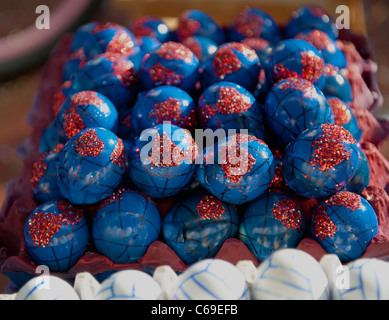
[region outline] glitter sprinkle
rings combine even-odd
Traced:
[[[58,209],[58,213],[45,212],[39,211],[35,212],[29,219],[28,224],[29,233],[32,239],[35,246],[41,247],[45,247],[49,244],[52,239],[59,231],[63,227],[73,226],[78,224],[81,220],[83,216],[82,214],[82,210],[65,201],[57,201],[56,205]]]
[[[334,52],[335,51],[335,47],[333,41],[329,38],[328,34],[322,31],[318,30],[313,30],[307,33],[300,33],[295,36],[296,39],[299,39],[304,40],[312,44],[316,49],[321,50],[325,49],[330,52]]]
[[[300,231],[303,217],[302,213],[295,201],[288,199],[283,199],[274,204],[272,208],[272,212],[275,218],[281,222],[285,227],[289,229],[291,228]]]
[[[212,195],[210,196],[207,195],[202,197],[197,206],[197,212],[199,215],[201,220],[203,220],[208,219],[206,220],[214,219],[218,220],[224,214],[226,209],[225,208],[222,202]]]
[[[184,39],[183,44],[188,48],[189,48],[198,59],[201,59],[202,55],[202,50],[201,46],[199,42],[196,38],[192,37],[191,37]]]
[[[194,62],[193,61],[193,53],[184,45],[180,43],[171,41],[163,44],[158,51],[158,56],[163,59],[170,60],[172,59],[177,60],[182,60],[188,63]]]
[[[313,231],[316,237],[322,240],[326,238],[334,236],[337,230],[337,227],[327,214],[326,211],[325,207],[321,205],[319,205],[315,210],[312,217],[312,225]]]
[[[95,26],[90,33],[95,34],[105,30],[112,29],[118,29],[120,28],[119,25],[116,24],[111,22],[108,22],[104,23],[100,23]]]
[[[213,71],[218,78],[223,79],[228,75],[232,73],[237,72],[242,66],[242,65],[236,54],[232,50],[231,46],[228,44],[220,47],[217,51],[213,60]]]
[[[241,11],[234,19],[234,26],[235,30],[247,38],[259,38],[262,33],[264,22],[263,18],[259,15],[250,12],[250,7]]]
[[[124,169],[125,167],[126,155],[122,139],[118,138],[117,143],[115,147],[110,156],[110,159],[114,165],[116,165]]]
[[[308,52],[301,52],[302,62],[303,67],[302,74],[303,78],[307,79],[308,81],[315,82],[323,75],[324,71],[324,60],[320,57],[315,54],[311,51],[306,51]]]
[[[58,114],[59,110],[62,105],[66,100],[66,97],[64,93],[63,94],[63,89],[71,88],[72,84],[70,80],[66,81],[62,84],[60,89],[53,95],[52,102],[52,108],[54,116],[55,118]]]
[[[153,29],[146,25],[146,23],[150,20],[150,16],[142,16],[137,18],[130,24],[129,29],[134,36],[137,37],[151,37],[156,38],[156,33]]]
[[[271,191],[276,191],[285,192],[288,190],[288,186],[284,179],[283,178],[283,173],[282,164],[278,164],[275,168],[275,171],[273,179],[269,186],[268,190]]]
[[[45,163],[45,160],[49,152],[46,153],[40,156],[39,160],[38,160],[35,162],[34,163],[31,172],[30,182],[33,188],[36,189],[40,180],[45,173],[47,169],[47,163]]]
[[[117,77],[124,87],[128,88],[132,87],[134,83],[138,81],[138,77],[133,64],[130,60],[121,56],[117,54],[111,54],[106,54],[107,58],[112,62],[113,62],[112,68],[113,70],[113,74]]]
[[[352,211],[359,209],[361,206],[361,197],[357,194],[345,191],[340,191],[328,199],[325,200],[325,204],[330,207],[335,206],[340,206],[349,208]]]
[[[103,200],[100,204],[97,210],[100,210],[107,206],[111,204],[122,200],[124,192],[128,189],[122,188],[124,189],[119,189],[114,192],[113,193],[111,196]]]
[[[84,129],[86,129],[84,122],[79,114],[77,110],[77,107],[73,106],[64,111],[63,118],[63,127],[65,134],[69,139],[75,135],[79,132]]]
[[[350,152],[345,144],[351,143],[352,144],[356,144],[354,137],[345,129],[336,125],[328,124],[322,124],[321,126],[323,133],[313,142],[315,149],[312,155],[311,160],[311,164],[315,167],[322,171],[326,171],[332,168],[343,161],[349,160],[351,156],[351,152]]]
[[[158,119],[155,121],[160,124],[164,121],[177,121],[182,118],[181,109],[181,103],[179,99],[169,97],[168,100],[163,101],[159,103],[157,103],[153,105],[153,109],[150,113],[149,116],[152,118]]]
[[[174,167],[179,165],[185,158],[185,154],[183,150],[175,145],[173,141],[168,137],[166,133],[162,133],[162,139],[161,136],[157,134],[154,138],[152,150],[151,149],[150,161],[153,167]]]
[[[350,111],[347,107],[340,99],[336,98],[329,98],[327,100],[331,107],[333,111],[335,119],[335,124],[341,126],[342,126],[350,122],[352,118],[351,112]]]
[[[177,30],[179,38],[182,41],[189,37],[190,37],[196,34],[196,32],[200,29],[201,25],[199,21],[195,20],[196,19],[187,18],[184,16],[180,19],[179,24]]]
[[[84,67],[87,61],[83,48],[77,50],[71,54],[70,53],[69,60],[79,60],[79,69],[85,68]]]
[[[241,41],[241,42],[254,50],[258,51],[262,51],[268,48],[270,44],[267,40],[260,38],[246,38]]]
[[[73,146],[78,153],[83,156],[95,157],[100,155],[103,150],[105,147],[104,142],[99,139],[95,129],[90,129],[86,131],[77,139],[77,140],[73,142]]]
[[[231,87],[221,87],[218,91],[218,99],[216,105],[218,112],[225,114],[243,113],[247,111],[251,106],[251,102],[249,97],[243,94],[240,94],[235,88]]]
[[[165,85],[180,86],[184,79],[184,75],[180,75],[173,71],[169,69],[164,67],[160,62],[157,62],[151,69],[150,67],[149,73],[151,80],[154,84],[156,86]]]
[[[279,88],[283,90],[294,89],[299,91],[307,98],[313,98],[317,97],[318,94],[315,88],[311,82],[302,79],[297,77],[292,77],[294,78],[289,78],[281,84],[280,83]]]
[[[106,52],[108,52],[116,54],[120,54],[126,57],[128,57],[134,55],[134,45],[135,45],[134,41],[130,35],[126,32],[123,30],[118,30],[118,32],[116,33],[108,44],[106,50]]]

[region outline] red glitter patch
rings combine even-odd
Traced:
[[[191,37],[184,39],[183,43],[186,47],[190,49],[197,58],[200,59],[202,55],[202,49],[200,44],[198,40],[192,37]]]
[[[320,50],[325,49],[330,52],[334,52],[335,48],[333,41],[329,38],[328,34],[322,31],[318,30],[313,30],[307,33],[300,33],[295,36],[296,39],[299,39],[304,40],[312,44],[316,49]]]
[[[82,130],[87,128],[86,127],[84,123],[84,122],[79,114],[77,110],[77,107],[73,106],[64,111],[63,118],[63,124],[62,124],[65,134],[69,139],[71,138]]]
[[[259,38],[262,33],[264,22],[263,18],[259,15],[250,12],[250,7],[241,11],[234,19],[234,26],[237,32],[238,32],[247,38]]]
[[[119,25],[111,22],[107,22],[105,23],[100,23],[95,26],[90,33],[95,34],[105,30],[112,29],[119,29],[120,27]]]
[[[179,165],[185,158],[185,154],[183,150],[175,145],[173,141],[168,137],[166,133],[162,133],[162,139],[161,136],[157,134],[154,138],[153,145],[150,156],[151,160],[152,167],[174,167]]]
[[[278,164],[275,168],[275,171],[273,179],[269,186],[268,190],[271,191],[276,191],[285,192],[288,190],[288,186],[284,179],[283,178],[283,173],[282,164]]]
[[[335,124],[341,126],[351,121],[352,117],[352,115],[350,111],[347,107],[340,99],[336,98],[329,98],[327,100],[331,107],[333,111],[335,118]]]
[[[138,81],[138,77],[133,64],[131,61],[117,54],[112,54],[112,53],[106,55],[108,59],[112,62],[113,62],[112,68],[115,75],[117,77],[124,87],[128,88],[132,87],[134,83]]]
[[[213,70],[216,76],[221,79],[225,79],[225,76],[238,71],[242,66],[241,62],[233,51],[230,45],[222,45],[217,51],[213,60]]]
[[[155,38],[156,36],[156,32],[151,28],[146,25],[146,23],[150,20],[150,16],[142,16],[137,18],[130,24],[129,29],[134,36],[137,37],[151,37]]]
[[[322,171],[326,171],[332,168],[343,161],[349,160],[351,156],[351,152],[346,148],[345,144],[351,143],[352,144],[356,144],[354,137],[345,129],[336,125],[328,124],[322,124],[321,126],[323,133],[313,142],[315,149],[313,154],[311,158],[311,164],[315,167]]]
[[[72,84],[70,80],[68,80],[63,83],[58,91],[53,95],[52,104],[52,108],[55,118],[58,114],[59,110],[62,105],[66,100],[67,99],[63,92],[63,89],[70,88]]]
[[[114,165],[116,165],[124,169],[125,167],[126,155],[122,139],[118,138],[117,143],[115,147],[110,156],[110,159]]]
[[[312,216],[312,225],[313,231],[316,237],[322,240],[326,238],[334,236],[337,230],[337,227],[330,218],[326,212],[325,207],[321,205],[319,205],[315,210]]]
[[[303,69],[302,74],[303,78],[307,79],[308,81],[315,82],[324,74],[324,60],[320,57],[316,55],[313,52],[309,51],[307,52],[301,52]]]
[[[199,109],[199,118],[201,126],[204,127],[207,125],[208,121],[214,117],[216,113],[216,109],[214,107],[207,104],[204,99],[202,95],[199,100],[202,103],[198,103]]]
[[[289,78],[281,84],[279,86],[280,89],[285,90],[290,89],[294,89],[299,91],[307,98],[313,98],[317,96],[318,94],[315,88],[311,82],[302,79],[297,77],[292,77],[294,78]]]
[[[199,21],[193,19],[187,18],[183,16],[180,20],[179,23],[177,30],[178,35],[180,40],[182,41],[189,37],[190,37],[196,34],[196,32],[200,29],[201,25]]]
[[[197,206],[197,212],[200,216],[200,220],[203,220],[208,219],[206,220],[214,219],[218,220],[225,212],[226,210],[222,202],[212,195],[210,196],[207,195],[202,197]]]
[[[254,50],[262,51],[268,48],[270,44],[267,40],[260,38],[246,38],[241,41],[241,42]]]
[[[90,129],[86,131],[77,139],[77,140],[73,142],[73,146],[78,153],[83,156],[95,157],[100,155],[103,150],[105,147],[104,142],[99,139],[95,129]]]
[[[108,52],[116,54],[120,54],[126,57],[132,56],[134,53],[134,49],[133,49],[135,44],[132,38],[128,33],[123,30],[119,30],[114,36],[108,44],[106,50],[106,52]]]
[[[303,217],[302,213],[295,201],[288,199],[283,199],[274,204],[272,208],[272,212],[275,218],[281,222],[285,227],[289,229],[291,228],[300,231]]]
[[[116,202],[121,201],[124,193],[127,189],[123,189],[116,190],[111,196],[103,200],[97,209],[97,210],[101,210],[102,209],[108,205]]]
[[[151,69],[150,67],[149,73],[151,80],[156,86],[165,85],[180,86],[184,79],[184,75],[180,75],[173,71],[169,69],[164,67],[160,62],[157,62]]]
[[[65,201],[57,201],[56,205],[58,209],[58,213],[42,212],[38,211],[31,216],[28,222],[28,227],[30,236],[33,240],[34,245],[40,247],[45,247],[49,244],[52,239],[59,231],[63,227],[72,226],[76,225],[80,222],[83,217],[82,210]]]
[[[173,59],[178,60],[182,60],[189,63],[194,61],[193,60],[193,53],[184,45],[180,43],[171,41],[163,44],[158,51],[158,56],[163,59],[169,60]]]
[[[218,91],[218,99],[216,104],[216,108],[219,113],[226,114],[243,113],[247,111],[251,106],[251,102],[249,97],[245,95],[240,94],[239,91],[234,88],[230,87],[221,87]]]
[[[47,169],[47,163],[44,161],[49,152],[46,153],[40,156],[39,160],[38,160],[35,162],[34,163],[31,172],[30,182],[33,188],[36,189],[39,182],[42,177],[45,173]]]
[[[181,103],[179,99],[169,97],[168,100],[157,103],[153,105],[153,109],[149,114],[151,118],[157,118],[156,122],[160,124],[164,121],[176,121],[182,118],[181,109]]]
[[[340,191],[331,197],[325,200],[325,204],[330,207],[333,206],[340,206],[349,208],[352,211],[356,210],[360,208],[362,204],[361,201],[361,197],[357,194],[345,191]]]

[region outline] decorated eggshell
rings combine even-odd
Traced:
[[[343,189],[353,177],[358,167],[358,147],[354,138],[347,130],[337,125],[326,123],[306,130],[287,146],[283,164],[283,172],[284,178],[289,187],[299,195],[306,197],[322,198],[330,196]]]
[[[347,103],[352,102],[353,98],[351,85],[349,80],[343,75],[342,71],[338,68],[327,63],[325,67],[326,73],[326,81],[324,86],[322,90],[326,96],[332,96],[337,97],[343,101]]]
[[[268,60],[269,56],[271,56],[272,49],[272,45],[269,41],[262,38],[250,37],[252,38],[244,38],[241,42],[253,49],[257,54],[260,60],[262,65],[265,65],[267,60]]]
[[[169,247],[173,249],[176,253],[186,265],[190,265],[200,260],[214,257],[226,239],[234,237],[238,227],[238,216],[236,208],[228,204],[222,202],[213,196],[207,195],[197,195],[179,202],[168,212],[163,221],[162,227],[165,241]]]
[[[252,287],[252,299],[257,300],[325,300],[329,299],[329,293],[328,280],[326,275],[319,263],[309,254],[301,250],[288,248],[275,251],[272,255],[262,262],[258,268],[258,276]]]
[[[98,202],[110,196],[122,180],[125,170],[126,156],[122,140],[109,130],[97,127],[82,130],[68,141],[56,158],[56,163],[59,188],[64,197],[74,204],[89,204]]]
[[[147,36],[141,36],[143,37],[138,37],[136,38],[138,43],[140,47],[142,59],[143,59],[144,56],[150,52],[159,48],[162,44],[162,43],[155,38]]]
[[[70,54],[69,54],[68,58],[63,67],[62,76],[63,81],[71,81],[82,69],[85,65],[87,61],[87,59],[83,48],[82,48]]]
[[[370,181],[370,167],[369,162],[365,154],[360,147],[358,150],[358,158],[359,158],[357,170],[353,177],[347,185],[346,187],[346,191],[355,192],[353,193],[361,194],[364,189],[369,185]]]
[[[78,262],[87,250],[89,246],[89,229],[88,224],[83,214],[83,210],[66,201],[52,201],[44,203],[36,208],[28,217],[24,229],[24,239],[26,250],[30,258],[38,265],[44,265],[48,267],[51,272],[63,272],[67,271]]]
[[[250,296],[247,284],[243,275],[236,266],[226,261],[218,259],[206,259],[192,265],[181,274],[180,273],[177,286],[171,300],[248,300]]]
[[[216,52],[218,48],[218,46],[214,41],[209,38],[203,36],[195,35],[197,36],[193,36],[189,37],[182,41],[182,43],[192,51],[196,56],[199,60],[199,62],[202,62],[212,57]]]
[[[16,295],[15,300],[77,300],[81,300],[80,299],[76,292],[70,284],[64,280],[56,276],[50,275],[43,275],[34,277],[24,284],[19,290]]]
[[[238,235],[240,239],[261,262],[269,257],[274,251],[284,248],[295,248],[304,237],[305,227],[305,222],[303,213],[298,203],[289,196],[279,192],[267,192],[248,204],[245,210],[240,223]]]
[[[374,210],[368,202],[359,195],[351,192],[341,191],[319,203],[314,210],[311,219],[311,234],[314,239],[318,241],[325,250],[329,253],[336,254],[342,262],[348,262],[360,258],[372,239],[378,232],[378,221]]]
[[[97,25],[99,25],[99,22],[93,21],[88,23],[84,24],[77,28],[77,29],[74,33],[73,38],[71,42],[69,52],[70,54],[75,52],[83,48],[84,45],[86,40],[90,35],[92,30],[94,30]]]
[[[115,263],[130,263],[137,262],[145,253],[152,242],[158,239],[161,228],[161,220],[159,212],[154,202],[137,191],[121,189],[114,192],[113,195],[103,201],[98,208],[93,220],[92,233],[92,239],[99,253],[107,257]]]
[[[275,165],[273,156],[267,144],[251,135],[237,134],[228,137],[211,146],[204,149],[203,156],[203,161],[199,165],[196,173],[197,181],[212,194],[219,199],[225,202],[235,204],[242,204],[252,200],[264,193],[268,188],[273,178]]]
[[[149,275],[143,271],[135,270],[123,270],[114,272],[112,275],[102,282],[101,287],[94,298],[94,300],[159,300],[161,296],[161,289],[157,282]]]
[[[166,23],[159,17],[151,15],[146,15],[135,18],[128,26],[129,31],[136,37],[146,37],[153,38],[157,40],[162,43],[168,41],[170,36],[168,27]]]

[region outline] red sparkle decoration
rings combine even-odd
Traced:
[[[105,30],[112,29],[120,29],[120,26],[117,24],[111,22],[108,22],[104,23],[100,23],[95,26],[91,32],[93,34],[95,34]]]
[[[270,44],[269,41],[266,40],[261,38],[246,38],[241,41],[241,42],[254,50],[262,51],[268,48]]]
[[[103,150],[105,147],[104,142],[100,140],[97,134],[95,129],[90,129],[86,131],[77,139],[77,140],[73,142],[73,146],[78,153],[83,156],[95,157],[100,155]]]
[[[33,188],[36,189],[39,182],[42,177],[45,173],[47,169],[47,163],[45,163],[46,156],[47,156],[49,152],[46,153],[40,156],[39,160],[35,161],[32,168],[31,173],[30,182]]]
[[[120,54],[126,57],[132,56],[134,53],[134,48],[135,44],[133,39],[132,38],[128,33],[123,30],[118,30],[118,32],[116,33],[108,44],[106,50],[106,52],[108,52],[116,54]]]
[[[64,111],[63,118],[63,124],[62,124],[65,134],[69,139],[75,135],[79,132],[84,129],[86,129],[84,122],[78,112],[77,107],[73,106]]]
[[[184,39],[183,43],[186,47],[190,49],[197,58],[200,59],[202,55],[202,50],[201,46],[199,42],[196,38],[191,37]]]
[[[113,62],[112,68],[113,70],[113,74],[117,77],[124,87],[128,88],[132,87],[134,83],[138,81],[138,76],[135,70],[133,63],[128,59],[124,57],[117,54],[107,53],[106,56],[111,62]]]
[[[201,220],[203,220],[208,219],[206,220],[214,219],[218,220],[224,214],[226,210],[222,202],[215,197],[211,195],[207,195],[202,197],[198,204],[196,208]]]
[[[339,68],[330,64],[326,63],[328,64],[325,64],[325,70],[327,77],[330,76],[336,76],[339,72]]]
[[[32,239],[35,246],[45,247],[49,244],[52,239],[59,231],[63,227],[72,226],[76,225],[80,222],[83,217],[82,210],[65,201],[57,201],[56,206],[58,210],[58,213],[54,212],[46,212],[38,211],[31,215],[28,222],[28,227],[29,233]]]
[[[177,121],[182,118],[181,109],[181,103],[179,99],[169,97],[168,100],[157,103],[153,105],[153,109],[149,114],[151,118],[157,118],[156,122],[160,124],[164,121]]]
[[[110,156],[110,159],[114,165],[116,165],[124,169],[125,167],[126,155],[122,139],[118,138],[117,143],[115,147]]]
[[[107,198],[102,201],[97,209],[98,210],[100,210],[107,206],[111,204],[122,200],[124,192],[128,189],[119,189],[114,192],[113,192],[111,196]]]
[[[181,19],[180,17],[179,24],[177,30],[178,35],[180,40],[182,41],[191,36],[195,35],[198,30],[199,30],[201,26],[200,22],[194,19],[186,18],[184,15]]]
[[[182,60],[188,62],[193,62],[193,54],[190,49],[189,49],[184,45],[180,43],[171,41],[165,43],[159,48],[158,52],[158,56],[163,59],[169,60],[173,59],[178,60]]]
[[[321,205],[319,205],[315,210],[313,213],[312,218],[312,225],[313,231],[316,237],[322,240],[326,238],[334,236],[337,230],[337,227],[327,214],[326,211],[325,207]]]
[[[74,52],[69,56],[69,60],[79,60],[79,69],[82,69],[85,65],[87,61],[84,50],[82,47],[81,49],[79,49]]]
[[[325,49],[330,52],[334,52],[335,48],[333,41],[329,38],[328,34],[322,31],[318,30],[313,30],[307,33],[300,33],[295,36],[296,39],[299,39],[304,40],[312,44],[316,49],[320,50]]]
[[[166,133],[161,134],[163,135],[155,135],[154,139],[150,157],[151,159],[150,161],[153,167],[174,167],[179,165],[179,164],[185,157],[184,151],[176,146],[174,142],[168,137]]]
[[[71,81],[69,80],[63,83],[58,91],[53,95],[52,102],[52,108],[55,118],[58,114],[59,110],[62,105],[66,100],[67,99],[63,92],[63,89],[66,89],[71,87],[72,85]]]
[[[340,206],[349,208],[352,211],[356,210],[360,208],[362,204],[361,201],[361,197],[357,194],[345,191],[340,191],[331,197],[325,200],[325,204],[330,207],[335,206]]]
[[[245,95],[240,94],[235,88],[231,87],[221,87],[218,91],[218,99],[216,104],[216,108],[219,113],[226,114],[243,113],[247,111],[251,106],[251,102],[249,97]]]
[[[324,60],[320,57],[315,54],[311,51],[307,51],[305,52],[301,52],[302,62],[303,67],[302,74],[303,78],[307,79],[308,81],[315,82],[324,74]]]
[[[294,78],[289,78],[281,84],[280,84],[279,88],[283,90],[294,89],[299,91],[307,98],[313,98],[317,96],[318,94],[315,88],[311,82],[305,80],[298,77],[292,77]]]
[[[155,38],[156,37],[156,33],[153,29],[146,25],[147,22],[154,17],[148,16],[142,16],[137,18],[130,24],[129,29],[134,36],[137,37],[151,37]]]
[[[154,84],[158,86],[161,85],[165,85],[180,86],[184,79],[184,75],[180,75],[173,71],[165,67],[159,62],[158,61],[151,69],[150,67],[149,73],[151,80]]]
[[[264,21],[262,17],[256,14],[251,13],[249,8],[248,8],[241,11],[234,19],[234,26],[237,32],[238,32],[247,38],[257,38],[261,37],[262,32],[264,23]]]
[[[329,103],[333,111],[335,118],[335,124],[341,126],[351,121],[352,117],[350,110],[347,107],[340,99],[333,97],[335,98],[331,98],[327,99],[328,103]]]
[[[242,66],[241,62],[236,55],[232,50],[231,46],[229,45],[224,45],[219,48],[216,53],[213,60],[213,70],[216,76],[220,78],[220,79],[224,79],[225,76],[238,71]]]
[[[351,153],[346,146],[347,143],[356,144],[354,137],[345,129],[339,126],[330,124],[322,124],[321,126],[323,133],[313,142],[315,149],[312,155],[311,160],[311,164],[315,167],[322,171],[326,171],[332,168],[343,161],[349,160],[351,156]]]
[[[300,231],[303,217],[303,215],[296,202],[291,199],[283,199],[274,204],[272,208],[272,212],[275,218],[281,222],[285,227],[289,229],[291,228]]]
[[[275,171],[273,179],[269,186],[268,190],[270,191],[274,191],[287,192],[288,188],[288,186],[284,179],[283,178],[283,173],[282,164],[279,164],[275,166]]]

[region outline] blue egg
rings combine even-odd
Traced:
[[[221,44],[213,57],[204,61],[199,69],[201,88],[204,90],[212,84],[223,81],[233,82],[240,85],[251,92],[255,89],[258,81],[258,77],[261,69],[261,63],[255,51],[245,44],[238,42],[229,42],[227,43]]]
[[[138,75],[131,60],[117,54],[106,53],[97,56],[87,62],[83,68],[72,81],[72,90],[76,92],[88,90],[99,92],[108,98],[115,106],[119,112],[123,109],[127,109],[131,104],[135,98],[138,91]]]
[[[138,189],[153,198],[166,198],[178,193],[190,182],[195,172],[195,160],[197,153],[197,147],[189,131],[168,123],[164,124],[159,124],[152,128],[142,131],[140,135],[134,140],[128,151],[128,166],[127,171],[131,180]]]
[[[74,53],[79,50],[83,49],[85,42],[90,35],[91,31],[100,23],[93,21],[88,23],[87,23],[80,26],[74,33],[70,46],[69,53]]]
[[[36,265],[44,265],[48,267],[51,272],[65,272],[74,266],[85,253],[89,247],[89,227],[87,221],[84,217],[83,210],[66,201],[51,201],[42,204],[35,209],[28,217],[24,229],[24,238],[26,250],[30,258],[34,261]]]
[[[188,92],[192,92],[198,79],[198,74],[197,70],[199,62],[193,52],[181,43],[169,41],[164,43],[157,49],[149,53],[143,58],[140,70],[140,74],[142,81],[143,89],[148,90],[158,86],[166,85],[170,85],[178,87]]]
[[[162,43],[170,40],[170,34],[169,29],[166,23],[159,17],[151,15],[146,15],[135,18],[128,26],[128,28],[132,34],[136,37],[148,37],[153,38]]]
[[[58,185],[63,196],[73,203],[78,204],[89,204],[98,202],[110,196],[118,186],[122,180],[125,170],[126,156],[122,141],[112,132],[103,128],[96,127],[82,130],[68,141],[56,158],[56,163],[58,179]]]
[[[239,238],[250,250],[255,255],[258,260],[262,261],[269,257],[275,251],[284,248],[296,248],[300,241],[303,239],[305,231],[305,224],[304,215],[298,203],[289,196],[280,192],[267,192],[247,205],[241,220],[238,233]]]
[[[66,141],[82,130],[87,128],[100,127],[116,132],[118,125],[118,113],[115,107],[109,99],[98,92],[85,90],[75,93],[64,102],[59,110],[54,122],[59,136]]]
[[[162,43],[155,38],[147,36],[141,36],[143,37],[138,37],[136,38],[141,50],[141,54],[142,58],[142,60],[144,56],[150,52],[155,50],[159,48],[162,44]]]
[[[315,46],[322,56],[324,60],[324,62],[332,65],[342,69],[347,67],[347,60],[345,55],[341,49],[340,49],[335,40],[331,39],[328,34],[322,31],[314,29],[314,30],[305,31],[297,34],[294,38],[304,40],[310,43]]]
[[[218,48],[218,46],[214,41],[209,38],[202,36],[200,36],[196,35],[198,36],[193,36],[189,37],[182,41],[182,43],[192,51],[196,56],[199,60],[199,62],[202,62],[212,57],[216,52]]]
[[[261,9],[257,8],[249,8],[247,7],[238,13],[234,18],[228,29],[230,41],[240,41],[245,38],[262,38],[272,43],[276,43],[281,40],[281,35],[280,30],[275,20],[267,13]]]
[[[150,244],[158,239],[161,228],[161,220],[159,212],[154,202],[137,191],[122,189],[114,192],[112,196],[101,203],[93,219],[92,234],[93,242],[98,252],[116,263],[132,263],[136,262],[144,256]]]
[[[131,122],[131,129],[135,135],[139,135],[144,130],[148,128],[153,127],[158,124],[161,124],[165,121],[169,121],[173,124],[182,128],[193,129],[196,123],[196,106],[191,96],[185,91],[179,88],[172,86],[159,86],[148,91],[144,91],[139,94],[136,103],[132,109]]]
[[[62,194],[59,189],[58,184],[56,167],[55,162],[55,158],[60,150],[64,146],[60,143],[56,148],[41,155],[37,161],[35,161],[32,167],[31,174],[30,183],[31,181],[31,187],[34,199],[37,203],[41,203],[51,201],[63,200],[64,198]]]
[[[218,24],[211,16],[204,12],[199,10],[191,9],[183,12],[179,17],[179,21],[176,33],[178,41],[182,41],[189,37],[196,36],[201,36],[206,37],[218,44],[225,42],[225,37],[223,29]]]
[[[318,50],[310,43],[304,40],[296,39],[289,39],[280,42],[273,46],[269,63],[270,65],[267,69],[267,77],[269,82],[274,83],[280,80],[291,77],[297,77],[302,78],[311,82],[320,89],[324,88],[326,77],[324,59]]]
[[[243,129],[247,129],[249,134],[253,135],[262,140],[265,140],[266,130],[262,111],[259,104],[250,92],[238,84],[226,81],[222,81],[209,86],[201,95],[198,100],[197,111],[201,127],[205,129],[208,128],[215,130],[221,128],[225,130],[232,129],[238,130]]]
[[[271,55],[272,49],[272,45],[269,41],[262,38],[256,38],[253,37],[249,38],[244,38],[241,42],[253,49],[257,54],[263,66],[267,63],[268,60]]]
[[[315,86],[310,82],[301,78],[286,78],[276,83],[270,90],[266,98],[264,107],[266,120],[270,129],[275,136],[275,140],[282,145],[285,146],[305,130],[311,128],[316,125],[326,123],[334,123],[334,115],[332,109],[323,93]]]
[[[360,258],[365,251],[370,242],[378,233],[378,222],[376,213],[367,200],[355,193],[342,191],[319,203],[314,210],[311,219],[311,234],[314,239],[319,242],[324,249],[329,253],[337,255],[342,262],[348,262]]]
[[[358,167],[358,148],[357,143],[353,136],[345,129],[334,124],[325,123],[306,130],[286,147],[283,165],[283,172],[284,178],[289,187],[299,195],[306,197],[322,198],[330,196],[343,189],[353,177]]]
[[[226,239],[235,236],[238,228],[238,214],[236,208],[230,205],[222,202],[213,196],[205,195],[197,195],[181,201],[173,206],[164,218],[162,227],[164,238],[168,246],[174,250],[175,252],[186,265],[190,265],[198,261],[208,258],[213,258],[217,253]]]
[[[353,177],[347,185],[345,189],[347,191],[353,192],[359,194],[361,194],[364,189],[369,185],[370,179],[370,167],[369,162],[365,154],[360,147],[359,149],[358,147],[358,154],[359,160],[357,170]]]
[[[225,202],[235,204],[241,204],[249,202],[264,193],[268,188],[274,176],[275,167],[273,155],[267,145],[261,140],[249,135],[239,134],[226,137],[221,140],[218,137],[218,142],[211,146],[206,148],[203,153],[203,161],[198,166],[196,174],[197,179],[203,187],[219,199]]]
[[[351,85],[349,81],[342,73],[338,68],[329,64],[326,64],[326,81],[322,91],[327,96],[333,96],[337,97],[347,103],[353,102],[353,97]]]
[[[292,12],[291,17],[285,28],[285,36],[288,38],[292,38],[297,34],[304,31],[316,29],[327,33],[334,40],[338,38],[338,30],[336,25],[331,16],[323,9],[319,7],[311,6],[303,6]]]

